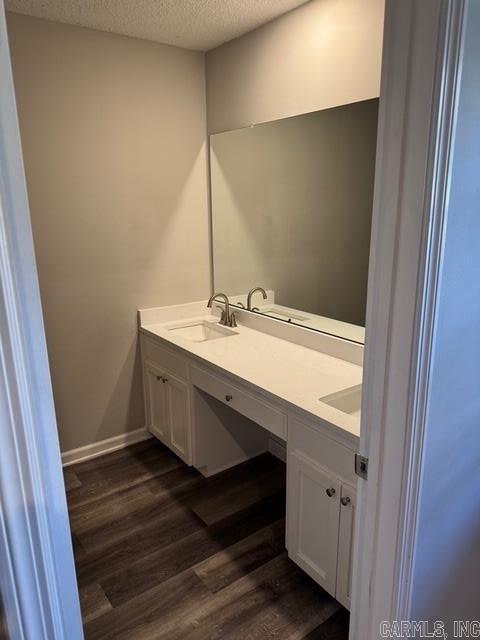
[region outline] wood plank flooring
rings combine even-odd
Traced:
[[[285,465],[268,454],[208,479],[188,467],[155,439],[65,469],[65,480],[86,640],[258,640],[268,638],[282,640],[348,640],[348,613],[289,559],[284,547],[285,525]]]
[[[0,640],[8,640],[8,631],[7,629],[5,616],[1,592],[0,595]]]

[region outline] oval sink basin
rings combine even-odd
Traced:
[[[360,415],[361,409],[361,401],[362,385],[359,384],[320,398],[320,401],[347,414],[354,415]]]
[[[203,321],[175,326],[168,329],[169,332],[193,342],[202,342],[214,340],[238,334],[231,329],[213,322],[204,321]]]

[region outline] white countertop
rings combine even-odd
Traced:
[[[145,319],[139,328],[146,333],[160,338],[173,345],[263,390],[292,405],[305,411],[358,438],[360,433],[360,419],[358,415],[350,415],[320,402],[319,398],[362,383],[362,367],[348,362],[244,326],[239,326],[233,329],[236,333],[227,337],[203,342],[195,342],[177,335],[168,330],[173,326],[205,320],[213,323],[217,319],[210,314],[174,320],[170,317],[167,322],[149,322]]]

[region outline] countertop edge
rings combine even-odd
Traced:
[[[218,370],[228,377],[234,382],[250,387],[262,395],[267,399],[283,406],[301,420],[306,420],[317,425],[323,432],[327,431],[329,436],[336,441],[352,450],[357,451],[360,438],[356,435],[338,425],[336,425],[283,398],[228,370],[219,365],[208,360],[190,351],[186,345],[182,346],[172,342],[167,339],[148,329],[148,326],[138,325],[139,332],[156,341],[171,350],[180,352],[190,359],[192,359],[208,369]]]

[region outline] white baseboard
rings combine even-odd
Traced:
[[[144,428],[136,430],[98,442],[93,443],[79,448],[68,451],[62,453],[62,460],[63,468],[79,462],[89,460],[128,446],[135,443],[148,439],[153,436]]]
[[[268,439],[268,450],[271,454],[279,459],[286,464],[286,443],[279,439],[274,436],[270,436]]]

